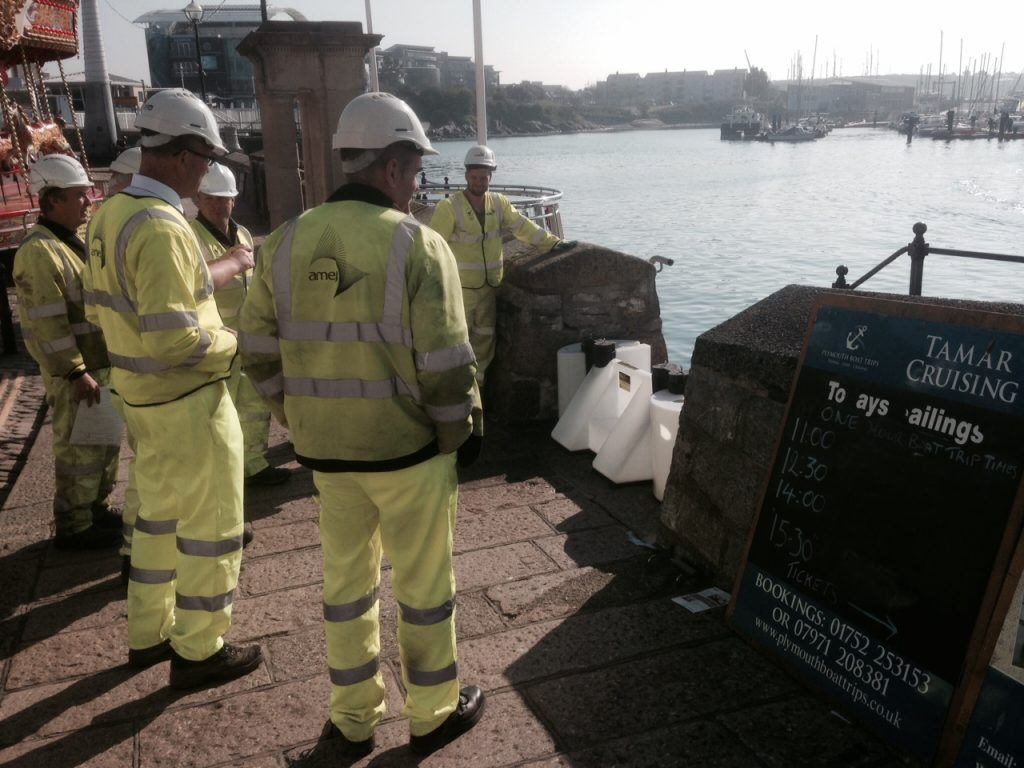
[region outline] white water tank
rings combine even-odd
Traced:
[[[557,354],[558,413],[561,417],[586,376],[585,355],[580,342],[561,347]],[[640,370],[651,371],[651,345],[634,340],[614,340],[616,350],[615,357],[632,365]]]
[[[600,418],[600,413],[591,420],[590,433],[592,447],[597,454],[591,466],[614,483],[634,482],[652,479],[652,463],[650,433],[651,413],[652,377],[650,372],[641,370],[621,361],[616,361],[616,378],[611,384],[611,392],[606,392],[605,406],[619,409],[614,420]],[[596,450],[592,446],[597,443],[601,443]]]
[[[587,374],[556,424],[552,432],[552,438],[570,451],[579,451],[589,447],[589,426],[591,417],[617,373],[614,360],[603,365],[595,364]]]
[[[679,420],[684,401],[683,395],[674,393],[666,388],[653,394],[650,398],[650,453],[652,461],[653,485],[653,493],[659,501],[663,500],[678,430]]]

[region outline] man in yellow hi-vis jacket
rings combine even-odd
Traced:
[[[465,158],[466,188],[439,202],[429,225],[442,235],[451,247],[457,261],[470,338],[476,356],[478,390],[482,391],[486,372],[495,355],[496,297],[495,292],[503,278],[503,259],[502,236],[507,233],[546,252],[555,248],[570,248],[574,243],[565,242],[522,215],[504,195],[489,191],[490,181],[497,168],[494,152],[485,145],[470,148]],[[482,436],[482,414],[474,414],[474,433]]]
[[[228,167],[214,162],[201,183],[195,201],[199,212],[191,225],[200,243],[204,258],[213,271],[216,263],[233,249],[242,248],[252,252],[253,240],[248,230],[231,218],[238,192],[234,175]],[[269,439],[270,412],[241,368],[241,360],[236,357],[228,387],[240,419],[243,436],[245,485],[276,485],[288,481],[290,474],[287,470],[270,466],[266,458]],[[227,327],[238,330],[238,316],[253,275],[250,269],[231,276],[219,286],[214,278],[215,300],[222,319]],[[247,538],[252,535],[247,523]]]
[[[129,665],[141,668],[170,657],[170,686],[189,688],[246,675],[263,661],[259,646],[236,647],[225,643],[242,551],[242,440],[237,415],[225,386],[237,348],[236,334],[223,326],[213,298],[211,277],[193,233],[182,213],[181,197],[194,195],[214,156],[225,154],[211,110],[187,90],[170,88],[153,95],[143,106],[135,124],[141,131],[142,163],[130,186],[106,201],[91,222],[87,239],[88,261],[84,276],[89,317],[102,328],[112,368],[111,385],[123,402],[126,423],[137,447],[135,474],[139,504],[132,542],[128,593]]]
[[[65,155],[45,155],[29,169],[29,191],[38,196],[41,215],[16,253],[13,268],[23,335],[28,351],[40,366],[47,402],[52,411],[55,488],[53,510],[56,526],[55,547],[62,549],[91,549],[117,546],[122,519],[107,508],[106,499],[116,483],[119,446],[73,445],[69,441],[79,408],[99,403],[100,388],[109,382],[109,362],[100,329],[86,321],[81,279],[86,248],[75,232],[85,221],[91,203],[87,194],[93,185],[82,165]]]
[[[288,423],[299,462],[312,469],[321,502],[320,528],[324,559],[324,612],[332,693],[328,731],[343,740],[343,752],[365,755],[373,749],[373,734],[386,709],[379,659],[378,591],[382,550],[392,563],[392,588],[400,607],[398,637],[413,751],[427,755],[475,725],[483,711],[483,694],[475,685],[460,689],[456,665],[452,544],[457,502],[456,451],[462,464],[474,458],[464,448],[469,433],[475,365],[467,333],[454,259],[442,238],[408,214],[424,153],[435,154],[417,117],[404,102],[387,93],[367,93],[352,100],[342,112],[334,138],[348,181],[323,204],[278,228],[266,241],[242,312],[240,341],[244,366],[277,417]]]

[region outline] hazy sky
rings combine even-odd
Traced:
[[[578,88],[605,78],[608,73],[745,67],[744,48],[754,66],[766,68],[773,79],[784,79],[797,50],[803,54],[805,78],[810,72],[816,34],[818,38],[817,77],[835,61],[844,76],[865,74],[869,50],[874,48],[882,72],[916,73],[930,62],[938,72],[940,31],[945,31],[944,70],[956,70],[962,37],[964,63],[988,53],[994,62],[1006,42],[1005,71],[1021,71],[1024,61],[1020,33],[1024,25],[1024,3],[1011,0],[988,6],[943,0],[918,3],[894,0],[836,4],[827,0],[745,0],[726,2],[719,0],[482,0],[484,60],[500,70],[503,83],[537,80]],[[398,43],[430,45],[457,55],[473,55],[472,0],[372,0],[374,31],[384,35],[383,47]],[[175,7],[173,0],[98,0],[110,72],[149,81],[143,30],[122,18],[135,19],[145,11]],[[289,4],[313,20],[355,20],[365,23],[365,0],[294,0]],[[216,8],[218,0],[203,7]]]

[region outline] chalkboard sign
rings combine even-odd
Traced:
[[[795,675],[840,703],[847,711],[910,754],[927,761],[934,759],[957,684],[986,627],[1020,530],[1020,491],[1024,456],[1024,322],[1019,318],[851,296],[832,296],[816,305],[771,471],[730,608],[733,626],[757,645],[777,656]]]

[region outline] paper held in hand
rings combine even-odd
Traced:
[[[120,445],[124,426],[123,420],[113,405],[109,389],[103,386],[100,390],[100,403],[87,407],[83,402],[79,404],[69,441],[73,445]]]

